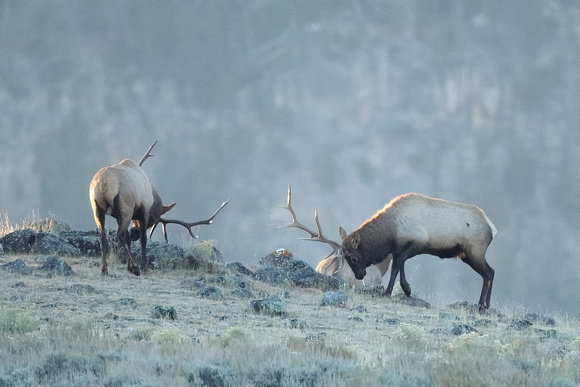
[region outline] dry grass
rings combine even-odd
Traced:
[[[224,273],[225,282],[214,284],[223,292],[224,298],[218,301],[199,297],[196,289],[183,284],[193,277],[215,275],[192,271],[154,271],[145,276],[136,277],[126,272],[121,264],[110,266],[111,276],[102,278],[100,274],[100,259],[66,258],[75,273],[72,277],[23,276],[0,271],[0,386],[41,385],[125,386],[130,385],[224,385],[289,386],[412,385],[475,386],[481,385],[572,386],[580,383],[580,331],[578,321],[558,317],[556,327],[537,326],[521,331],[508,329],[512,311],[484,316],[446,307],[428,309],[409,307],[385,298],[375,298],[350,291],[347,308],[320,307],[323,292],[313,289],[277,288],[246,278],[256,299],[277,295],[286,302],[287,314],[284,318],[253,314],[250,308],[250,299],[231,296],[233,273]],[[477,328],[479,332],[456,336],[445,331],[455,323],[474,325],[477,319],[490,320]],[[149,310],[154,305],[173,306],[177,313],[177,320],[153,319]],[[83,292],[72,286],[78,284],[91,285],[97,292]],[[28,266],[36,266],[33,257],[22,256]],[[541,333],[538,329],[556,329],[556,335]]]

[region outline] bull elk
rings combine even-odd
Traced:
[[[397,197],[357,229],[348,235],[342,227],[339,228],[342,244],[343,255],[358,280],[365,276],[365,268],[383,261],[387,255],[392,254],[393,261],[389,283],[385,293],[391,295],[397,275],[400,275],[400,285],[407,296],[411,295],[411,288],[405,277],[404,263],[407,259],[420,254],[429,254],[443,258],[459,258],[466,263],[482,277],[483,285],[479,302],[480,312],[489,308],[494,275],[494,271],[486,261],[485,256],[488,247],[497,231],[494,225],[480,208],[472,205],[432,198],[421,194],[411,193]]]
[[[390,256],[385,259],[376,265],[372,265],[366,269],[366,273],[363,278],[356,279],[354,273],[345,262],[342,252],[342,245],[323,236],[318,217],[318,213],[316,209],[314,215],[317,231],[313,231],[298,222],[296,216],[295,212],[291,205],[291,188],[288,186],[287,205],[282,207],[290,212],[292,219],[292,223],[278,228],[297,228],[307,232],[311,236],[308,238],[301,238],[305,240],[315,241],[325,243],[331,246],[333,251],[330,255],[320,261],[315,270],[322,274],[342,278],[347,282],[349,287],[355,286],[358,287],[364,286],[373,287],[381,285],[384,274],[386,273],[391,259]]]
[[[139,163],[129,159],[125,159],[118,164],[100,169],[94,176],[90,185],[90,199],[96,223],[100,231],[102,258],[102,264],[101,271],[103,275],[108,275],[108,268],[106,258],[108,251],[108,245],[105,230],[105,215],[110,215],[117,220],[118,228],[117,235],[120,243],[128,254],[127,267],[128,271],[138,276],[141,271],[146,272],[149,266],[146,250],[147,236],[147,229],[151,228],[151,235],[158,223],[162,223],[164,237],[167,242],[166,224],[175,223],[184,226],[192,237],[196,238],[192,231],[193,226],[210,224],[217,214],[229,201],[224,202],[208,219],[189,223],[177,220],[160,218],[177,204],[163,205],[160,197],[155,187],[146,175],[141,166],[146,159],[152,156],[151,151],[158,141],[155,141],[150,147]],[[141,259],[139,268],[131,251],[131,240],[141,239]],[[128,229],[132,221],[139,235],[132,239]]]

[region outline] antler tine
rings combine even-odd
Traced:
[[[292,223],[287,225],[278,227],[279,228],[297,228],[307,232],[311,237],[301,239],[305,240],[321,242],[329,244],[333,249],[335,253],[339,253],[342,247],[341,245],[333,241],[328,239],[323,236],[321,227],[319,222],[317,210],[315,208],[315,221],[317,228],[318,233],[311,230],[297,221],[296,215],[291,205],[291,188],[289,185],[288,190],[288,194],[287,205],[281,207],[288,210],[292,217]]]
[[[231,198],[221,204],[208,219],[198,221],[190,222],[185,222],[180,220],[159,218],[154,224],[151,230],[150,235],[151,236],[156,227],[158,223],[162,223],[163,234],[167,243],[168,240],[166,232],[166,225],[170,223],[177,224],[181,225],[187,229],[191,237],[197,238],[192,231],[192,227],[199,225],[210,225],[215,217],[224,206],[228,204]]]
[[[311,236],[310,238],[314,238],[318,237],[318,234],[309,229],[305,226],[298,222],[295,212],[291,206],[291,188],[289,185],[288,190],[287,205],[281,207],[286,209],[290,212],[292,219],[292,223],[282,226],[277,227],[280,228],[298,228],[302,230],[307,232]]]
[[[319,241],[329,244],[333,249],[335,253],[338,253],[342,248],[342,246],[336,242],[332,240],[330,240],[323,236],[322,231],[319,220],[318,215],[317,209],[315,209],[315,221],[317,228],[318,232],[318,236],[316,240]]]
[[[148,157],[152,157],[155,155],[150,154],[150,153],[155,145],[157,144],[158,140],[156,140],[148,149],[144,156],[142,158],[139,163],[139,166],[143,166],[142,165]]]

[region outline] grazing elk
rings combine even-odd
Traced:
[[[483,285],[479,303],[480,311],[489,308],[494,275],[494,271],[486,261],[485,256],[488,247],[497,231],[495,227],[482,210],[476,206],[432,198],[421,194],[411,193],[396,197],[381,210],[348,236],[342,227],[338,229],[342,240],[343,255],[358,280],[364,277],[366,267],[382,262],[389,253],[393,258],[390,280],[385,293],[391,295],[396,277],[399,273],[401,287],[408,297],[411,293],[411,288],[405,277],[404,264],[407,259],[420,254],[429,254],[444,258],[458,257],[483,277]]]
[[[291,189],[289,185],[288,190],[287,205],[282,207],[289,211],[292,218],[292,223],[278,228],[297,228],[307,232],[311,237],[301,239],[327,243],[332,247],[333,251],[329,256],[319,262],[316,268],[317,272],[327,275],[345,279],[349,287],[355,286],[358,287],[364,286],[369,287],[373,287],[381,285],[384,274],[387,272],[391,257],[385,257],[386,259],[376,265],[372,265],[366,269],[366,273],[363,278],[355,278],[354,273],[345,262],[342,252],[342,245],[323,236],[316,209],[315,212],[315,221],[317,228],[317,232],[312,231],[297,221],[295,212],[291,206]]]
[[[117,219],[118,229],[117,235],[120,243],[127,253],[127,271],[139,276],[141,270],[147,272],[149,264],[146,254],[147,230],[152,227],[151,235],[158,223],[162,223],[164,237],[167,242],[166,224],[171,223],[179,224],[185,227],[191,236],[195,238],[191,228],[196,225],[209,224],[217,214],[229,201],[224,202],[214,213],[211,217],[205,220],[189,223],[181,221],[161,218],[161,216],[173,208],[176,203],[164,206],[157,191],[141,167],[146,158],[153,156],[149,153],[158,141],[154,142],[138,164],[130,159],[125,159],[118,164],[103,168],[96,173],[90,184],[90,199],[96,223],[100,231],[102,256],[102,275],[108,275],[108,269],[106,258],[108,251],[108,245],[105,230],[105,215],[109,215]],[[141,255],[140,268],[136,263],[131,250],[131,239],[135,239],[141,239]],[[139,229],[139,234],[132,238],[128,229],[132,220],[135,230]]]

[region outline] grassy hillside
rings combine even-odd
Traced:
[[[321,306],[323,291],[293,287],[278,288],[229,271],[209,273],[198,271],[153,271],[142,277],[133,276],[118,262],[110,264],[110,277],[101,278],[98,258],[66,258],[74,273],[71,277],[49,276],[39,271],[27,276],[0,270],[0,386],[43,385],[123,386],[134,385],[206,385],[213,386],[246,385],[267,386],[290,385],[318,386],[355,385],[409,385],[474,386],[483,385],[572,386],[580,383],[580,326],[578,321],[559,316],[545,317],[514,310],[497,310],[481,315],[466,304],[450,306],[434,305],[429,308],[408,306],[396,300],[348,291],[346,307]],[[287,310],[280,315],[256,314],[250,306],[251,300],[278,296]],[[39,266],[38,258],[3,256],[4,263],[19,258],[32,268]],[[155,308],[175,311],[166,318],[157,318]],[[213,286],[214,292],[199,291]]]

